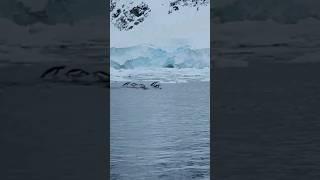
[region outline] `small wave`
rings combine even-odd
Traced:
[[[206,82],[210,81],[210,69],[208,68],[197,69],[195,68],[186,68],[182,69],[172,68],[147,68],[127,69],[125,70],[121,69],[117,69],[111,68],[111,81],[114,82],[134,81],[159,81],[163,83],[184,83],[192,81],[201,81]]]

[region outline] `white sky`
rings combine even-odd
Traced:
[[[168,46],[177,43],[186,42],[194,48],[210,48],[210,5],[202,7],[197,12],[196,8],[183,7],[178,11],[168,14],[169,7],[168,6],[168,0],[143,0],[150,6],[151,10],[150,14],[145,20],[145,21],[129,31],[119,31],[116,27],[111,24],[110,29],[110,38],[111,47],[124,47],[142,44],[152,44],[158,46]]]

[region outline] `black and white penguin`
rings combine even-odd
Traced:
[[[155,84],[157,85],[153,86],[155,88],[162,89],[160,86],[160,84]]]
[[[152,86],[153,86],[157,84],[158,83],[160,82],[158,81],[155,81],[149,85]]]
[[[110,80],[110,75],[108,73],[101,71],[95,71],[97,72],[93,72],[94,77],[95,77],[99,79],[99,81],[105,82],[109,82]]]
[[[148,89],[144,84],[139,84],[139,87],[145,90]]]
[[[136,83],[131,83],[131,87],[135,88],[138,84]]]
[[[58,74],[63,68],[64,70],[66,66],[64,65],[60,66],[58,66],[52,67],[48,69],[39,77],[44,78],[47,76],[47,75],[51,73],[54,78],[57,74],[58,76]]]
[[[89,75],[90,73],[81,69],[72,69],[70,70],[66,73],[64,74],[69,78],[75,79],[84,77]]]
[[[123,86],[127,86],[132,82],[127,82],[122,85]]]
[[[149,85],[155,88],[162,89],[160,86],[159,81],[156,81],[152,83]]]

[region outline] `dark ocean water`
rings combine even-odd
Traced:
[[[209,134],[210,125],[209,120],[209,82],[196,82],[192,83],[170,84],[163,84],[163,89],[152,89],[146,90],[126,88],[118,88],[120,84],[113,84],[111,90],[111,179],[116,180],[123,180],[128,179],[132,180],[179,179],[209,179],[209,157],[210,159],[209,147],[210,143]]]

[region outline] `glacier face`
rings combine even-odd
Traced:
[[[184,82],[190,80],[203,80],[205,81],[209,79],[210,69],[210,48],[198,49],[193,49],[188,46],[184,46],[172,49],[164,49],[156,47],[152,45],[138,45],[124,48],[110,48],[110,54],[111,60],[110,64],[111,72],[111,80],[116,81],[121,81],[133,79],[138,80],[160,80],[164,82]]]
[[[117,69],[134,69],[140,67],[146,67],[169,68],[205,68],[210,66],[210,61],[209,63],[210,55],[210,48],[198,49],[192,49],[188,46],[182,47],[175,49],[170,50],[166,50],[149,45],[139,45],[135,46],[123,48],[114,48],[114,47],[110,49],[111,67]]]

